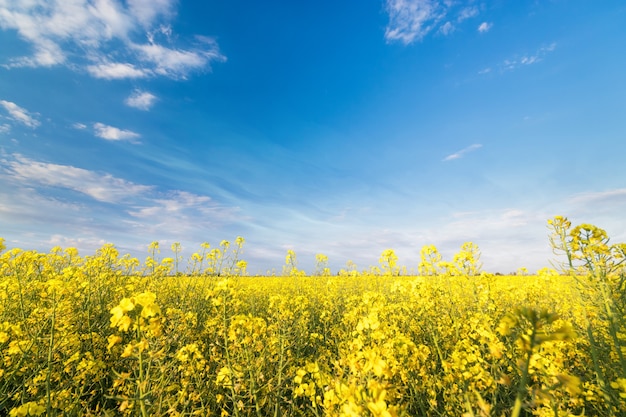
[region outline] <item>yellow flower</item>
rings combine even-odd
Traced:
[[[134,297],[135,303],[145,307],[154,303],[156,299],[156,295],[152,292],[144,292]]]
[[[141,316],[145,318],[148,318],[153,317],[161,313],[160,307],[153,303],[152,304],[144,305],[141,312]]]
[[[131,318],[127,316],[122,316],[122,317],[117,323],[117,328],[124,332],[127,332],[130,327],[131,323],[133,322]]]
[[[621,398],[626,398],[626,378],[618,378],[615,382],[611,382],[610,384],[612,388],[617,389],[621,392],[619,394]]]
[[[160,318],[156,318],[152,317],[154,318],[150,318],[148,328],[150,333],[153,337],[157,337],[161,336],[162,332],[162,321]]]
[[[307,384],[299,384],[294,390],[295,397],[296,396],[303,396],[305,392],[305,389],[308,387]]]
[[[133,310],[135,306],[131,299],[127,298],[124,298],[120,301],[119,306],[122,310],[124,312],[132,311]]]
[[[121,355],[122,358],[124,358],[132,356],[133,352],[133,348],[134,348],[133,344],[130,344],[130,343],[126,345],[122,354]]]
[[[9,412],[9,416],[13,417],[32,416],[38,416],[43,415],[46,411],[46,407],[41,404],[33,402],[28,402],[18,407],[14,408]]]
[[[122,341],[122,339],[120,336],[116,335],[110,335],[108,338],[108,342],[109,342],[107,346],[107,350],[110,351],[114,345]]]
[[[387,405],[385,401],[383,400],[379,400],[375,402],[368,402],[367,406],[374,416],[387,417],[391,417],[391,415],[387,409]]]
[[[111,322],[110,327],[117,327],[123,331],[127,331],[132,321],[129,316],[124,313],[133,309],[134,309],[134,304],[128,298],[124,298],[118,306],[113,307],[110,311],[111,315],[110,322]]]
[[[300,369],[296,372],[296,376],[294,378],[294,382],[297,384],[301,384],[303,379],[303,378],[307,373],[305,370],[301,369]]]
[[[111,323],[111,327],[115,327],[116,326],[118,321],[123,317],[125,312],[124,312],[123,308],[118,305],[119,306],[113,307],[110,311],[110,312],[112,316],[110,319]]]
[[[20,354],[23,352],[22,347],[21,347],[19,342],[17,341],[12,341],[9,343],[9,347],[6,351],[9,355],[13,355]]]

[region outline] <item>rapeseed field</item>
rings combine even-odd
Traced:
[[[349,268],[331,276],[326,256],[318,254],[316,276],[305,276],[297,267],[295,252],[288,252],[282,277],[246,277],[246,262],[240,259],[244,240],[223,241],[217,249],[205,244],[182,266],[179,246],[172,245],[172,257],[159,259],[159,243],[151,244],[148,257],[143,263],[106,244],[91,256],[81,256],[74,248],[54,248],[48,253],[0,247],[0,414],[14,416],[385,416],[626,416],[626,244],[611,245],[605,231],[587,223],[573,228],[564,216],[549,220],[550,241],[562,264],[559,268],[542,270],[533,275],[498,276],[481,271],[478,246],[468,242],[450,262],[443,261],[434,246],[423,247],[418,276],[404,276],[392,249],[382,253],[378,266],[363,274]]]

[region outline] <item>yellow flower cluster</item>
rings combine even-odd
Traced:
[[[587,224],[575,229],[563,217],[551,220],[554,248],[568,255],[567,275],[545,268],[535,275],[497,276],[480,272],[478,247],[467,243],[451,263],[444,263],[434,246],[423,249],[419,276],[401,275],[393,249],[382,252],[379,274],[357,273],[355,266],[339,276],[330,276],[325,255],[317,255],[316,276],[302,276],[293,251],[287,253],[285,277],[240,277],[245,263],[237,258],[244,239],[221,243],[218,249],[192,255],[188,276],[179,272],[179,245],[173,245],[174,257],[158,260],[158,244],[150,245],[150,255],[144,265],[106,244],[92,256],[81,257],[75,249],[54,248],[48,253],[12,249],[0,252],[0,414],[14,416],[60,415],[223,416],[476,416],[609,416],[626,414],[626,326],[622,246],[609,244],[605,234]]]

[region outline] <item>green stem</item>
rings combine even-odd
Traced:
[[[231,396],[233,405],[233,411],[236,417],[239,416],[236,399],[236,394],[234,388],[234,374],[229,350],[228,339],[228,324],[226,308],[226,295],[223,298],[223,313],[224,335],[224,347],[226,355],[227,365],[229,370],[230,376],[230,383],[229,387],[231,392]]]
[[[618,335],[618,330],[616,325],[615,318],[611,304],[611,300],[607,288],[607,284],[604,280],[600,281],[601,292],[603,299],[603,304],[609,323],[609,332],[613,340],[614,347],[619,358],[623,377],[626,377],[626,362],[623,355],[620,341]]]
[[[282,381],[283,362],[284,358],[284,337],[282,331],[279,331],[280,351],[280,355],[278,373],[278,380],[277,385],[278,391],[276,394],[276,399],[274,411],[274,417],[279,417],[279,408],[281,395]]]
[[[537,324],[533,322],[533,331],[531,335],[529,343],[529,347],[521,379],[518,388],[516,398],[512,412],[511,417],[518,417],[522,409],[522,402],[526,394],[526,389],[529,373],[530,363],[534,349]]]
[[[148,413],[146,409],[144,398],[145,392],[145,382],[143,356],[142,351],[139,351],[138,355],[139,367],[139,380],[137,386],[139,396],[138,400],[142,417],[147,417]],[[141,341],[141,327],[140,325],[141,317],[137,317],[137,340]]]
[[[53,357],[54,337],[54,331],[56,315],[56,297],[53,289],[52,299],[53,297],[53,308],[52,312],[49,345],[48,349],[47,366],[48,367],[46,379],[46,415],[51,415],[51,396],[50,383],[52,371],[52,366],[51,366]]]

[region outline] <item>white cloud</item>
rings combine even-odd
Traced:
[[[406,45],[422,40],[429,32],[433,31],[447,36],[457,29],[457,25],[468,19],[478,16],[479,8],[475,6],[463,6],[460,2],[445,0],[386,0],[386,10],[389,16],[389,22],[385,31],[385,39],[389,42],[400,42]]]
[[[519,63],[523,65],[528,65],[533,64],[537,62],[539,62],[540,58],[539,57],[535,55],[536,56],[525,56],[520,59]]]
[[[421,40],[433,27],[436,21],[440,18],[438,9],[440,8],[436,1],[428,0],[386,0],[386,8],[389,15],[389,23],[384,34],[388,42],[399,41],[406,45],[412,43],[416,40]]]
[[[198,70],[207,66],[210,61],[215,60],[222,61],[225,59],[219,52],[216,44],[211,38],[198,38],[199,42],[205,47],[186,50],[168,48],[155,43],[141,44],[136,44],[132,46],[139,54],[143,61],[148,62],[153,64],[155,73],[173,78],[184,78],[189,71]]]
[[[127,3],[128,3],[131,14],[135,16],[140,23],[146,26],[150,26],[156,19],[160,15],[168,16],[172,14],[175,3],[170,0],[128,0]]]
[[[50,247],[58,246],[64,248],[70,248],[68,247],[77,248],[90,248],[90,252],[94,252],[108,243],[110,243],[105,240],[91,237],[90,238],[80,237],[71,237],[65,236],[58,234],[53,234],[47,242]]]
[[[449,21],[447,21],[444,25],[440,27],[439,32],[445,36],[446,36],[454,32],[455,28],[453,24]]]
[[[626,188],[622,188],[620,189],[616,189],[600,192],[595,192],[581,193],[573,196],[569,199],[572,203],[584,205],[594,205],[594,206],[610,204],[614,205],[626,203]]]
[[[556,43],[552,43],[548,45],[540,48],[533,54],[529,54],[504,60],[501,67],[505,70],[513,70],[523,66],[535,64],[542,61],[545,56],[556,49]]]
[[[7,133],[11,130],[10,125],[6,124],[0,124],[0,134],[3,133]]]
[[[162,219],[159,221],[173,221],[180,223],[190,219],[192,214],[198,216],[206,217],[215,220],[225,220],[233,217],[237,209],[232,207],[222,207],[209,197],[178,190],[169,192],[162,196],[156,196],[148,201],[149,204],[136,207],[127,212],[136,219]],[[192,227],[193,223],[189,223],[187,227]]]
[[[100,123],[95,123],[93,126],[96,136],[106,140],[114,140],[112,141],[125,140],[133,141],[141,136],[137,133],[129,130],[124,130],[114,127]]]
[[[0,188],[0,216],[6,224],[11,224],[15,227],[20,223],[27,224],[30,229],[34,225],[59,225],[59,218],[68,218],[67,223],[71,223],[76,224],[75,220],[80,213],[81,205],[38,194],[30,185],[26,187],[11,187],[13,184],[10,177],[3,174],[3,170],[0,170],[0,177],[3,182],[3,187]],[[24,238],[27,233],[22,233],[20,237]]]
[[[87,66],[87,71],[96,78],[110,79],[140,78],[147,77],[150,73],[148,70],[137,68],[132,64],[126,63],[103,63],[96,65],[91,65]]]
[[[11,178],[24,182],[68,189],[85,194],[98,201],[112,203],[135,197],[140,194],[150,191],[153,187],[135,184],[108,174],[100,174],[93,171],[66,165],[61,165],[35,161],[18,155],[11,160],[3,161]]]
[[[37,120],[25,109],[12,102],[0,100],[0,104],[9,114],[12,119],[31,128],[37,128],[41,123]]]
[[[492,24],[487,22],[484,22],[479,25],[477,30],[481,33],[485,33],[489,31],[493,25]]]
[[[54,0],[31,0],[27,1],[0,1],[0,29],[14,31],[32,47],[32,55],[12,58],[5,66],[9,68],[27,66],[35,67],[65,64],[72,68],[83,68],[94,77],[109,79],[134,78],[160,75],[175,78],[184,78],[189,72],[207,68],[213,60],[224,60],[215,41],[207,42],[197,42],[191,46],[164,46],[155,38],[164,36],[163,42],[172,43],[172,31],[168,23],[175,14],[176,0]],[[115,46],[115,59],[111,62],[111,49]],[[151,41],[146,45],[140,44],[147,38]]]
[[[472,6],[470,7],[466,7],[460,11],[460,12],[457,18],[458,22],[461,22],[470,18],[477,16],[479,13],[478,7]]]
[[[482,147],[482,145],[480,144],[473,144],[459,151],[449,155],[444,158],[443,161],[448,161],[457,159],[461,158],[466,154],[470,152],[474,151]]]
[[[152,107],[158,97],[148,92],[136,89],[125,101],[126,105],[142,110],[148,110]]]
[[[79,130],[83,130],[87,128],[87,125],[86,125],[82,123],[77,123],[79,122],[72,124],[72,127]]]
[[[140,184],[103,172],[97,172],[69,165],[62,165],[36,161],[29,158],[13,154],[0,159],[0,217],[11,225],[7,241],[31,248],[36,245],[42,250],[48,250],[50,245],[75,246],[81,251],[93,252],[105,242],[114,242],[121,251],[135,250],[134,256],[145,256],[145,249],[148,243],[155,240],[169,242],[180,241],[184,247],[197,247],[199,243],[205,241],[231,223],[250,220],[240,214],[239,208],[218,203],[208,196],[180,190],[161,190],[154,186]],[[239,232],[229,232],[220,238],[234,238]]]
[[[195,238],[205,240],[207,236],[202,236],[203,232],[214,228],[221,224],[242,220],[237,207],[222,206],[209,197],[179,190],[173,190],[165,193],[153,194],[141,204],[129,208],[125,211],[131,218],[126,221],[130,229],[158,237],[159,239],[167,238],[167,233],[171,236],[177,236],[175,240]]]
[[[21,57],[12,60],[12,64],[8,65],[8,67],[51,67],[65,62],[65,55],[59,46],[51,42],[44,40],[39,40],[34,47],[35,51],[32,57]]]
[[[484,263],[484,270],[491,272],[499,272],[506,273],[515,271],[519,267],[528,267],[532,272],[549,265],[549,261],[553,256],[548,245],[545,229],[546,221],[550,216],[543,211],[532,211],[510,208],[478,211],[469,213],[456,213],[447,223],[426,231],[426,237],[425,241],[434,243],[445,257],[449,257],[458,250],[461,243],[467,241],[472,241],[480,247],[482,254],[481,259]]]

